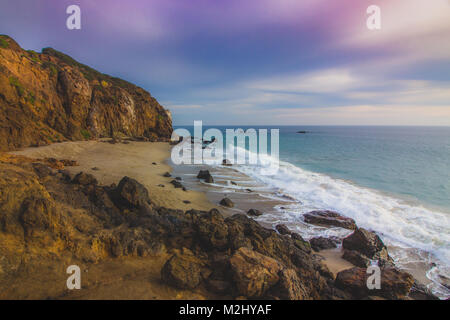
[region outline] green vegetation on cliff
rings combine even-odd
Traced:
[[[44,145],[54,142],[56,136],[62,137],[55,141],[82,140],[103,137],[109,137],[112,132],[125,136],[142,138],[152,141],[169,139],[172,131],[171,115],[145,90],[126,81],[102,73],[79,62],[67,55],[52,48],[44,48],[41,53],[23,49],[11,38],[5,35],[0,35],[0,152],[24,147]]]

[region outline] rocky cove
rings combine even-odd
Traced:
[[[127,298],[143,298],[147,295],[139,295],[140,290],[154,293],[151,298],[162,299],[186,298],[193,299],[405,299],[435,299],[433,295],[417,283],[412,276],[395,268],[384,245],[378,236],[353,224],[348,225],[355,232],[343,240],[343,248],[355,267],[333,274],[316,251],[329,246],[329,239],[304,240],[302,236],[281,225],[275,229],[265,228],[246,214],[222,215],[223,207],[214,208],[207,211],[194,209],[184,210],[158,206],[145,186],[133,178],[123,176],[117,184],[101,185],[92,173],[78,172],[78,163],[61,159],[35,159],[17,155],[2,156],[0,189],[2,194],[1,211],[1,267],[0,280],[2,299],[21,298],[45,299],[100,298],[118,297],[116,290],[139,288],[134,294],[128,294]],[[70,264],[76,264],[90,274],[86,275],[81,290],[69,291],[64,286],[66,274],[62,270]],[[366,267],[371,260],[377,260],[381,268],[381,290],[368,290]],[[332,225],[349,219],[335,213],[316,212],[317,223]],[[194,190],[183,191],[170,184],[172,177],[165,177],[167,192],[177,191],[186,194],[186,200]],[[29,291],[43,278],[47,280],[34,291]],[[101,290],[110,286],[113,281],[115,289]],[[99,266],[102,274],[94,274]],[[148,142],[136,142],[143,145],[152,144]],[[141,279],[137,286],[133,279]]]
[[[299,234],[282,225],[270,228],[255,221],[254,217],[265,213],[255,210],[231,215],[227,208],[234,205],[230,199],[215,203],[208,202],[202,193],[192,190],[170,173],[165,161],[169,153],[168,139],[172,130],[170,114],[148,92],[125,81],[102,74],[49,47],[40,53],[23,50],[12,38],[3,35],[0,50],[0,144],[2,152],[35,146],[22,152],[0,153],[0,299],[289,299],[293,300],[320,299],[437,299],[409,274],[396,268],[384,244],[375,233],[358,227],[355,222],[339,213],[329,211],[311,212],[304,218],[314,225],[343,227],[355,231],[344,239],[315,238],[308,242]],[[345,250],[343,256],[355,266],[333,274],[317,252],[335,246],[337,241]],[[78,264],[82,271],[82,289],[71,291],[66,288],[66,267]],[[381,290],[368,290],[366,267],[375,260],[381,268]],[[207,183],[214,183],[215,177],[204,172],[198,176]]]

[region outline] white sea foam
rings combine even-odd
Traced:
[[[320,209],[334,210],[354,219],[359,226],[376,231],[387,244],[407,250],[412,249],[421,250],[430,253],[434,256],[433,263],[437,264],[426,275],[434,282],[431,287],[435,293],[443,297],[450,296],[448,289],[438,284],[437,278],[442,277],[450,278],[450,219],[448,214],[432,210],[420,205],[414,205],[402,199],[374,190],[358,186],[351,182],[333,178],[326,175],[304,170],[289,163],[280,161],[278,173],[268,176],[265,169],[271,165],[271,157],[265,157],[256,165],[235,165],[233,168],[260,182],[293,198],[301,201],[302,205],[297,207],[294,215],[290,209],[290,214],[285,214],[284,219],[292,219],[298,223],[300,215],[311,210]],[[408,256],[400,253],[393,257],[399,266],[409,263]],[[273,220],[273,216],[269,215],[265,219],[264,215],[258,219],[260,220]]]

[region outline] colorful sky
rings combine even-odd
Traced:
[[[175,125],[192,124],[192,120],[202,120],[207,125],[396,125],[450,125],[450,0],[175,0],[27,0],[3,0],[0,4],[0,33],[10,35],[24,48],[39,51],[44,47],[51,46],[102,72],[121,77],[146,89],[173,113]],[[82,15],[82,30],[66,29],[66,7],[72,4],[80,5]],[[381,30],[369,31],[366,26],[366,8],[374,4],[381,8]]]

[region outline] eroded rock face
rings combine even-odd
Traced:
[[[354,220],[350,218],[344,216],[334,211],[325,210],[323,211],[312,211],[308,213],[304,214],[305,222],[321,226],[330,227],[339,227],[352,230],[356,229],[356,224]]]
[[[42,53],[23,50],[11,37],[0,35],[3,44],[0,48],[0,152],[24,147],[46,145],[51,143],[72,140],[86,140],[98,137],[110,137],[123,135],[133,137],[144,137],[148,140],[168,140],[172,132],[171,115],[146,91],[123,80],[108,76],[79,63],[68,56],[51,48],[44,49]]]
[[[262,297],[268,289],[277,283],[280,279],[278,273],[282,270],[282,266],[275,260],[247,248],[241,248],[230,258],[230,263],[233,273],[234,281],[240,294],[249,297]]]
[[[202,274],[201,269],[202,265],[200,260],[195,257],[192,253],[184,253],[175,255],[167,261],[161,271],[162,280],[167,283],[175,287],[182,289],[192,289],[197,287],[200,283],[202,279]]]
[[[343,239],[343,248],[346,250],[343,257],[349,261],[359,266],[363,267],[370,264],[367,260],[377,260],[380,266],[383,266],[392,262],[392,260],[388,254],[387,248],[378,235],[374,232],[369,231],[362,228],[357,228],[354,233]]]

